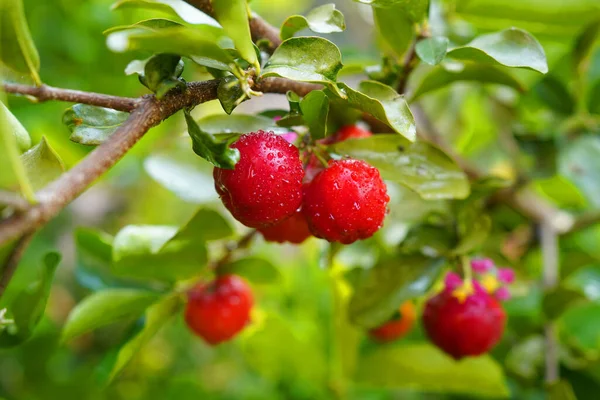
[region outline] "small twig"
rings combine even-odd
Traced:
[[[245,235],[241,237],[238,241],[230,243],[226,246],[224,255],[218,260],[214,264],[214,269],[217,270],[231,261],[231,259],[236,252],[240,250],[248,248],[254,238],[258,232],[257,230],[253,229]]]
[[[31,86],[13,83],[3,83],[2,85],[5,92],[10,93],[24,95],[34,97],[37,101],[42,102],[50,100],[56,100],[75,103],[80,103],[103,107],[126,112],[130,112],[140,104],[141,98],[129,98],[96,93],[51,87],[46,85],[36,86]]]
[[[24,234],[17,242],[14,246],[9,256],[4,264],[0,277],[0,298],[1,298],[9,284],[12,277],[26,248],[32,239],[35,232],[32,231]]]
[[[417,56],[416,49],[416,45],[418,41],[423,37],[417,36],[411,45],[406,55],[402,65],[400,79],[397,86],[397,92],[400,94],[404,94],[406,90],[406,86],[410,75],[413,70],[418,64],[419,60]]]
[[[22,211],[27,209],[31,204],[21,196],[15,193],[2,190],[0,190],[0,206],[8,206],[12,208],[16,211]]]
[[[557,286],[559,279],[559,257],[558,236],[552,225],[544,222],[540,226],[541,244],[543,264],[543,285],[545,292],[550,291]],[[559,367],[558,344],[555,323],[549,320],[544,327],[545,335],[545,377],[546,383],[555,383],[559,378]]]

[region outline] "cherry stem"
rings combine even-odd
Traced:
[[[465,285],[472,286],[473,275],[472,272],[472,268],[470,260],[468,256],[461,256],[461,261],[463,272]]]

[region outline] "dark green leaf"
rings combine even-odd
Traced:
[[[373,81],[364,81],[359,84],[357,91],[342,83],[339,84],[340,89],[347,95],[347,102],[349,106],[367,113],[389,126],[395,131],[403,136],[410,141],[414,141],[416,137],[416,127],[414,118],[404,98],[389,86]]]
[[[240,157],[239,151],[228,146],[235,140],[235,136],[226,138],[225,140],[216,139],[212,133],[202,130],[198,124],[192,118],[188,111],[184,111],[186,121],[188,128],[188,132],[192,140],[192,146],[193,150],[196,154],[210,162],[217,167],[228,169],[233,169],[238,161]]]
[[[393,259],[377,265],[373,269],[363,270],[359,283],[349,303],[349,318],[352,323],[367,328],[377,327],[390,318],[404,301],[423,295],[429,290],[440,274],[443,264],[443,259],[432,259],[417,255],[411,255]]]
[[[227,114],[231,114],[234,109],[242,102],[248,98],[241,86],[238,78],[232,75],[222,78],[219,84],[217,91],[217,97],[223,109]]]
[[[315,37],[300,37],[296,38],[291,38],[283,42],[275,51],[265,66],[262,77],[275,76],[291,79],[297,81],[317,83],[324,84],[342,96],[336,84],[338,71],[342,68],[341,53],[335,44],[323,38]]]
[[[600,18],[598,18],[589,23],[577,38],[573,50],[573,60],[575,68],[581,73],[580,68],[589,55],[594,46],[595,41],[600,34]]]
[[[401,244],[401,251],[406,254],[410,254],[419,253],[425,256],[432,257],[438,257],[448,255],[453,247],[455,239],[452,234],[450,229],[438,226],[422,224],[412,228],[404,239]]]
[[[412,144],[399,135],[375,135],[369,138],[349,140],[330,146],[334,152],[342,156],[346,155],[358,159],[363,159],[379,169],[383,178],[388,180],[397,182],[417,192],[422,198],[431,200],[435,199],[464,198],[468,196],[470,189],[468,179],[462,170],[456,165],[452,159],[440,150],[424,142],[417,142]]]
[[[358,382],[375,387],[402,388],[436,393],[451,394],[459,394],[467,396],[485,396],[497,398],[507,398],[510,393],[506,383],[502,368],[493,358],[487,355],[464,359],[459,362],[455,361],[431,344],[421,343],[408,343],[395,346],[380,346],[361,359],[357,374]]]
[[[390,14],[397,15],[405,14],[414,22],[419,22],[426,16],[428,8],[429,2],[428,0],[353,0],[361,3],[371,5],[376,11],[379,7],[387,10]],[[389,9],[391,8],[395,9],[392,11]]]
[[[515,28],[510,28],[499,32],[479,36],[466,45],[458,47],[448,51],[447,55],[452,58],[480,63],[491,64],[497,64],[511,67],[531,69],[545,74],[548,70],[546,58],[544,50],[538,41],[526,31]]]
[[[259,284],[268,283],[272,283],[280,279],[280,274],[276,267],[268,260],[256,257],[246,257],[229,263],[219,268],[219,272],[233,274],[241,276],[251,282]]]
[[[414,24],[401,6],[392,8],[373,8],[373,16],[377,31],[380,37],[381,44],[386,53],[398,57],[402,57],[407,51],[415,36],[415,29]]]
[[[442,88],[452,83],[459,81],[471,81],[489,84],[498,84],[508,86],[520,91],[525,91],[524,85],[507,72],[498,68],[487,65],[465,64],[460,70],[450,70],[446,69],[442,66],[435,67],[424,76],[419,85],[412,94],[410,100],[413,101],[425,94]]]
[[[300,106],[304,120],[308,126],[310,130],[311,137],[315,140],[324,138],[327,134],[327,119],[329,111],[329,99],[323,91],[312,91],[301,100]]]
[[[18,293],[7,307],[9,313],[9,317],[14,320],[14,324],[1,331],[0,332],[0,347],[8,347],[17,345],[28,339],[32,335],[35,328],[43,316],[53,279],[54,273],[60,261],[61,257],[58,253],[52,252],[45,255],[39,269],[38,275],[19,293]]]
[[[260,65],[256,54],[251,36],[249,25],[248,5],[246,0],[212,0],[211,3],[217,19],[224,29],[227,35],[233,39],[236,48],[239,52],[243,59],[255,67],[257,71],[260,71]]]
[[[182,19],[184,21],[191,24],[206,24],[214,26],[219,26],[215,20],[199,10],[183,1],[173,0],[120,0],[113,4],[112,10],[137,9],[146,9],[160,11]]]
[[[98,145],[102,143],[112,135],[129,116],[127,113],[106,108],[82,104],[76,104],[66,110],[63,116],[63,123],[68,127],[71,132],[70,140],[85,145]]]
[[[185,87],[185,83],[179,79],[183,71],[184,64],[180,56],[172,54],[157,54],[145,62],[143,74],[140,75],[140,81],[147,87],[156,94],[156,98],[160,99],[170,90],[176,87]]]
[[[489,216],[484,214],[480,214],[467,218],[467,221],[459,221],[460,240],[454,250],[453,249],[454,254],[468,254],[485,243],[492,226],[492,222]]]
[[[545,315],[548,319],[553,320],[559,317],[568,309],[575,304],[585,300],[585,296],[581,291],[564,285],[561,285],[545,294],[542,301],[542,307]]]
[[[120,348],[109,375],[109,381],[113,380],[122,370],[139,350],[151,340],[157,332],[175,316],[179,313],[183,306],[182,296],[175,294],[166,297],[161,301],[148,308],[145,315],[144,327],[130,340]]]
[[[300,106],[300,98],[295,92],[289,91],[285,94],[289,104],[289,113],[276,122],[278,126],[286,127],[290,127],[304,124],[304,118],[303,118]]]
[[[288,17],[284,22],[281,28],[281,39],[285,40],[291,37],[297,32],[307,28],[316,33],[328,33],[341,32],[345,30],[345,23],[343,14],[335,8],[335,4],[325,4],[310,11],[306,16],[296,15]]]
[[[98,328],[126,318],[136,318],[143,314],[146,309],[152,304],[159,299],[159,294],[142,290],[122,288],[123,289],[108,289],[96,292],[85,298],[71,311],[63,329],[62,336],[62,341],[67,341]]]
[[[64,164],[58,154],[52,149],[44,136],[42,136],[41,141],[25,153],[20,157],[28,177],[30,183],[34,190],[38,190],[42,188],[59,177],[64,172],[65,168]]]
[[[435,36],[437,37],[432,37],[423,39],[418,42],[415,47],[415,50],[420,59],[428,64],[432,65],[436,65],[440,63],[444,58],[446,54],[449,42],[448,38],[439,36]]]
[[[569,115],[573,113],[575,109],[575,100],[566,87],[562,82],[552,75],[549,75],[532,87],[533,92],[536,93],[539,99],[553,110],[564,115]]]
[[[25,17],[23,5],[21,0],[2,0],[0,4],[0,63],[17,72],[30,75],[36,85],[40,85],[41,81],[38,72],[40,68],[40,61],[38,53],[30,33]]]
[[[563,176],[572,181],[585,195],[588,201],[596,207],[600,207],[600,181],[597,179],[600,173],[600,138],[593,136],[582,136],[567,144],[566,147],[562,148],[559,156],[558,165],[559,173]]]

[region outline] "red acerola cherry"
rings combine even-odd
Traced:
[[[400,306],[399,313],[390,320],[379,327],[369,331],[369,335],[375,340],[379,342],[389,342],[400,338],[410,331],[416,319],[416,313],[414,305],[411,301],[406,301]]]
[[[312,236],[307,224],[306,219],[302,212],[299,209],[295,214],[278,224],[265,228],[257,229],[263,236],[266,241],[281,243],[287,242],[295,244],[299,244],[305,241],[308,237]]]
[[[427,301],[423,314],[423,323],[425,330],[431,341],[445,352],[457,360],[467,356],[478,356],[492,349],[502,337],[505,327],[506,315],[500,303],[490,295],[478,284],[474,284],[473,292],[465,298],[461,298],[453,284],[448,286],[441,292]]]
[[[386,215],[389,199],[386,186],[381,178],[378,170],[363,161],[346,159],[338,161],[330,161],[328,167],[316,175],[312,181],[304,185],[304,199],[303,212],[307,219],[311,232],[316,236],[332,242],[336,241],[345,244],[350,244],[357,240],[371,237],[382,225]]]
[[[344,141],[348,139],[353,139],[366,138],[372,136],[372,133],[355,125],[349,125],[341,127],[333,136],[331,136],[325,139],[328,144],[336,143]]]
[[[251,309],[253,305],[253,298],[250,288],[241,278],[231,275],[224,275],[207,284],[199,284],[188,292],[188,301],[185,312],[185,320],[189,328],[196,334],[201,337],[209,344],[215,345],[232,338],[244,328],[249,321]]]
[[[270,132],[258,131],[259,132],[243,135],[230,147],[240,150],[240,159],[233,170],[215,168],[213,173],[216,190],[225,206],[237,220],[249,227],[256,228],[266,227],[282,221],[293,214],[300,207],[302,199],[302,187],[303,171],[298,149],[284,139]]]

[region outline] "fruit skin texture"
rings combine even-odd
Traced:
[[[242,135],[231,147],[240,150],[240,159],[233,170],[215,168],[213,173],[216,190],[225,206],[237,220],[248,227],[257,228],[266,227],[280,222],[293,214],[300,207],[302,199],[302,180],[304,175],[298,149],[284,139],[270,132],[258,131],[259,132]]]
[[[474,293],[470,295],[462,302],[452,293],[455,289],[454,285],[447,285],[443,291],[428,300],[425,306],[423,314],[423,323],[425,330],[431,341],[445,352],[457,360],[467,356],[478,356],[492,349],[502,337],[506,321],[506,315],[500,303],[479,285],[474,284]]]
[[[284,221],[270,227],[258,229],[258,230],[263,236],[266,241],[281,243],[288,242],[294,244],[299,244],[303,242],[312,235],[310,231],[305,217],[302,212],[299,210]]]
[[[188,301],[185,312],[185,322],[191,330],[212,346],[228,340],[232,338],[246,326],[250,319],[250,314],[253,304],[253,298],[250,288],[241,278],[233,275],[224,275],[207,284],[199,284],[188,292]]]
[[[369,335],[375,340],[379,342],[388,342],[393,341],[402,337],[412,328],[417,317],[415,308],[412,302],[406,301],[400,306],[399,311],[400,315],[397,316],[379,327],[369,331]]]
[[[327,144],[337,143],[344,141],[348,139],[355,139],[371,137],[372,133],[355,125],[348,125],[340,128],[334,135],[329,137],[325,139]]]
[[[378,170],[365,162],[358,160],[347,159],[338,161],[330,161],[328,167],[316,175],[312,181],[304,185],[304,199],[303,212],[307,219],[310,230],[315,236],[334,242],[349,244],[357,240],[371,237],[382,225],[387,212],[387,206],[389,199],[386,186],[381,178]]]

